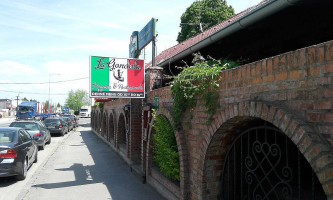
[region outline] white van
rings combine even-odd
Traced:
[[[82,106],[80,110],[79,116],[82,117],[91,117],[91,106]]]

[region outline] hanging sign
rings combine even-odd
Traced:
[[[152,18],[146,25],[138,34],[138,49],[141,50],[152,41],[155,36],[155,32],[156,20],[155,18]]]
[[[94,56],[90,56],[90,92],[89,96],[93,98],[144,98],[144,60],[137,59],[123,58],[106,57]]]
[[[131,36],[130,38],[129,51],[129,57],[132,58],[138,58],[140,53],[139,49],[138,48],[138,31],[134,31]]]

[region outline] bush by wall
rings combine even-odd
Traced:
[[[154,110],[153,114],[154,122],[152,125],[157,132],[154,136],[154,144],[153,149],[154,155],[153,159],[160,169],[161,172],[167,177],[171,179],[179,181],[180,179],[180,170],[179,155],[177,147],[176,139],[174,134],[174,130],[172,126],[166,117],[162,115],[158,115]]]

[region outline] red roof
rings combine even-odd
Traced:
[[[162,62],[167,60],[191,47],[196,44],[208,37],[221,30],[227,27],[231,24],[247,14],[252,11],[269,1],[270,0],[263,0],[258,4],[243,11],[226,20],[225,20],[218,24],[204,31],[204,32],[190,38],[178,44],[163,51],[155,58],[155,62],[157,66]],[[147,65],[146,63],[146,68],[151,66],[152,62],[150,61]]]

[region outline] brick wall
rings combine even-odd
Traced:
[[[182,119],[182,124],[190,124],[192,128],[184,125],[182,130],[175,132],[180,158],[181,177],[180,184],[180,199],[216,199],[219,193],[221,168],[228,148],[241,129],[253,120],[261,120],[266,121],[277,127],[290,138],[307,160],[315,172],[328,198],[333,200],[333,178],[332,174],[333,164],[333,109],[333,40],[324,43],[282,54],[221,72],[222,80],[218,91],[220,107],[211,124],[206,125],[207,116],[204,105],[198,96],[199,103],[194,109],[185,113]],[[149,163],[147,159],[151,159],[149,154],[150,144],[147,140],[153,132],[149,126],[147,132],[143,131],[140,138],[139,133],[133,133],[131,140],[131,151],[136,152],[140,149],[141,152],[133,157],[140,156],[142,171],[149,171]],[[172,122],[170,114],[172,102],[170,87],[165,87],[151,91],[145,102],[154,105],[156,95],[159,99],[159,112],[164,115]],[[119,120],[118,116],[124,105],[128,104],[129,100],[123,99],[106,103],[104,109],[109,113],[112,109],[115,113],[115,119]],[[143,120],[141,116],[141,122],[131,121],[137,127],[143,127]],[[190,111],[194,117],[190,118]],[[139,144],[136,140],[141,140]]]
[[[182,199],[216,199],[218,195],[221,167],[226,150],[235,136],[236,127],[242,127],[249,121],[258,118],[270,122],[287,134],[298,147],[315,171],[327,195],[333,197],[333,178],[326,175],[332,171],[332,167],[333,121],[332,105],[333,101],[333,41],[328,42],[286,53],[232,69],[221,72],[222,80],[218,91],[220,107],[218,113],[214,116],[214,120],[208,127],[205,123],[208,116],[205,112],[205,108],[202,101],[192,111],[194,118],[190,119],[188,112],[183,116],[183,124],[190,123],[193,128],[189,129],[183,125],[183,131],[179,135],[184,136],[186,153],[188,151],[188,158],[183,156],[180,158],[189,168],[188,172],[183,167],[183,177],[188,173],[187,182],[190,186],[181,185]],[[171,92],[169,86],[157,90],[151,91],[148,102],[153,104],[155,96],[159,96],[160,110],[170,110],[172,103]],[[227,130],[232,130],[229,135]]]

